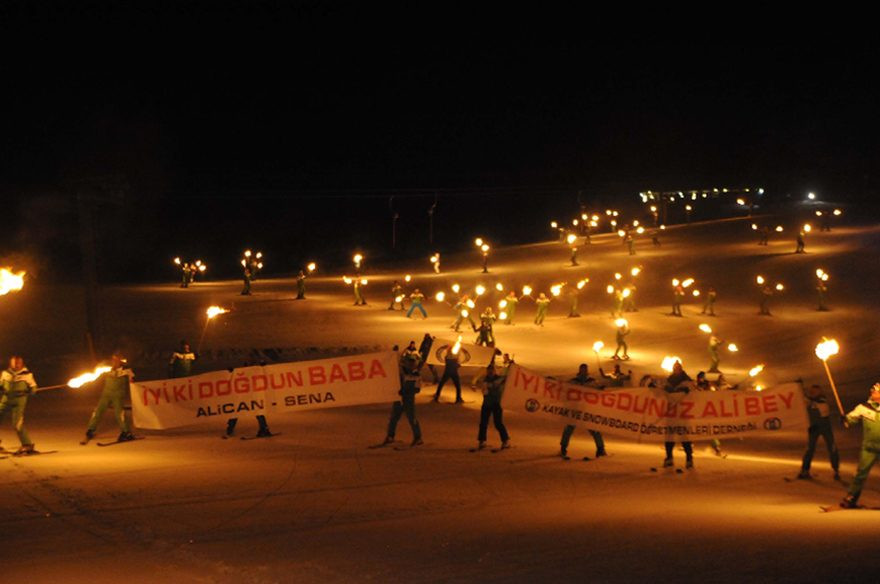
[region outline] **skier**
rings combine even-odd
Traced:
[[[494,347],[495,343],[493,329],[493,325],[496,319],[491,307],[487,307],[480,317],[481,323],[480,327],[474,327],[474,332],[478,333],[476,344],[488,347]]]
[[[401,388],[398,393],[402,397],[392,405],[386,436],[383,444],[389,444],[394,442],[397,424],[401,416],[405,414],[412,430],[413,436],[411,446],[418,446],[423,444],[420,426],[415,413],[415,395],[421,391],[420,369],[422,364],[416,352],[415,357],[405,355],[401,364]]]
[[[422,363],[427,362],[434,338],[429,333],[425,333],[419,347],[419,353]],[[431,364],[427,364],[427,366],[432,375],[434,384],[438,383],[438,376],[435,367]]]
[[[850,486],[848,493],[841,503],[841,507],[850,508],[856,508],[864,483],[872,467],[880,455],[880,383],[876,383],[871,387],[869,400],[865,403],[859,405],[846,416],[844,422],[846,428],[861,421],[863,428],[863,438],[857,472]]]
[[[427,314],[425,309],[423,305],[424,296],[417,287],[411,295],[410,294],[411,305],[407,313],[407,318],[411,318],[413,311],[417,309],[423,314],[423,318],[427,318]]]
[[[716,316],[714,310],[714,305],[716,300],[717,294],[715,288],[710,286],[707,291],[704,297],[704,301],[703,308],[700,314],[707,314],[710,316]]]
[[[353,279],[353,291],[355,299],[354,306],[364,306],[367,304],[361,290],[362,283],[361,278],[357,277]]]
[[[624,360],[629,360],[628,351],[628,345],[625,338],[630,334],[630,330],[628,326],[628,322],[624,319],[620,318],[614,323],[617,325],[616,336],[616,340],[617,346],[612,359],[617,360],[623,359]],[[623,351],[622,357],[618,355],[621,350]]]
[[[761,290],[761,294],[759,315],[763,315],[772,316],[769,307],[769,303],[770,299],[773,295],[773,289],[769,285],[765,285]]]
[[[255,417],[258,424],[258,431],[256,435],[257,438],[261,438],[272,437],[274,434],[270,431],[266,417],[262,414],[257,414]],[[224,436],[226,438],[233,436],[237,425],[238,419],[237,417],[227,419],[227,425]],[[254,366],[250,363],[246,362],[241,366],[246,367]],[[232,367],[227,370],[231,374],[235,371]],[[264,367],[266,362],[261,362],[257,364]]]
[[[517,306],[519,299],[514,291],[511,290],[505,300],[507,301],[506,307],[507,317],[505,321],[505,325],[514,325],[513,321],[516,311]]]
[[[486,369],[486,374],[483,380],[483,401],[481,407],[477,451],[486,448],[487,431],[489,418],[492,417],[496,428],[502,441],[500,449],[510,449],[510,437],[503,423],[503,413],[501,402],[507,377],[497,373],[493,362]]]
[[[251,295],[251,290],[252,272],[249,267],[245,266],[243,269],[243,281],[244,285],[240,295]]]
[[[618,318],[622,317],[625,298],[623,290],[619,289],[614,289],[613,294],[613,304],[611,313],[613,318]]]
[[[651,241],[652,239],[652,244],[656,247],[657,247],[661,246],[661,242],[659,240],[659,230],[655,229],[653,229],[650,233]]]
[[[583,386],[588,386],[600,389],[596,384],[596,380],[589,375],[587,364],[580,364],[577,375],[568,382]],[[567,450],[572,435],[575,430],[575,424],[569,424],[564,428],[560,442],[560,457],[567,459]],[[604,445],[604,441],[600,432],[592,430],[588,430],[594,440],[596,448],[596,458],[607,455]],[[590,460],[587,456],[583,460]]]
[[[388,310],[403,310],[403,306],[402,302],[404,294],[403,288],[396,279],[393,283],[391,290],[391,301],[389,305]]]
[[[306,289],[305,282],[307,277],[304,271],[300,270],[296,278],[297,288],[297,295],[296,300],[306,299],[305,292],[306,294]]]
[[[569,313],[568,318],[576,318],[581,316],[577,310],[579,291],[577,285],[571,284],[573,285],[567,285],[569,299],[570,301],[570,309]]]
[[[759,231],[759,237],[760,235],[758,246],[767,246],[769,238],[770,230],[768,226],[763,226]]]
[[[636,285],[632,283],[624,289],[621,293],[623,297],[622,302],[622,310],[625,312],[637,312],[638,310],[635,305],[634,300],[636,289]]]
[[[675,286],[673,294],[674,294],[672,309],[670,315],[675,316],[682,317],[681,304],[685,298],[685,294],[684,289],[681,284]]]
[[[436,261],[433,262],[433,269],[436,274],[440,274],[440,254],[439,252],[434,255],[434,257]]]
[[[794,252],[798,254],[805,253],[805,233],[803,229],[800,229],[796,237],[796,252]]]
[[[620,364],[615,363],[612,372],[607,375],[600,366],[599,371],[601,379],[608,380],[605,384],[598,386],[601,390],[605,387],[622,387],[629,384],[632,378],[632,371],[630,370],[625,375],[620,368]]]
[[[447,352],[444,359],[444,371],[437,386],[436,392],[433,397],[433,402],[439,402],[439,398],[443,387],[448,380],[452,381],[456,390],[456,398],[455,403],[460,404],[464,403],[461,392],[461,383],[459,374],[459,370],[461,366],[460,361],[460,355],[458,352],[454,353],[450,348]]]
[[[169,373],[171,378],[186,377],[192,375],[192,366],[197,356],[191,349],[190,344],[183,339],[180,343],[180,351],[173,351],[169,364]]]
[[[412,359],[417,361],[421,361],[421,354],[417,348],[414,340],[411,340],[408,345],[403,354],[402,359]]]
[[[191,280],[191,274],[192,270],[188,262],[185,262],[182,267],[182,277],[181,288],[188,288],[189,284]]]
[[[634,239],[632,235],[628,229],[625,236],[625,242],[628,248],[628,252],[630,256],[636,255],[634,248]]]
[[[472,328],[477,327],[469,312],[467,303],[468,299],[468,295],[463,295],[454,306],[453,309],[456,313],[456,319],[450,328],[451,328],[456,332],[460,332],[459,328],[464,319],[468,320]]]
[[[84,444],[93,438],[99,422],[107,408],[112,405],[120,433],[117,439],[120,442],[134,440],[129,423],[126,419],[123,407],[123,401],[130,391],[130,383],[134,376],[133,370],[125,366],[127,362],[119,352],[112,354],[111,361],[111,369],[99,378],[102,382],[102,392],[97,405],[92,414],[88,424]]]
[[[9,367],[0,374],[0,389],[2,389],[2,397],[0,397],[0,420],[1,422],[7,411],[10,412],[12,424],[18,436],[20,443],[20,448],[14,454],[19,455],[25,455],[34,453],[34,446],[24,426],[24,417],[28,396],[37,392],[37,386],[33,374],[26,368],[22,357],[14,354],[9,361]]]
[[[823,437],[829,453],[829,457],[835,480],[839,480],[839,453],[834,439],[830,417],[830,407],[819,385],[812,385],[805,393],[804,399],[809,418],[808,439],[807,449],[803,457],[802,468],[797,478],[802,479],[811,479],[810,468],[819,437]]]
[[[689,393],[690,389],[689,384],[692,380],[683,369],[680,361],[676,361],[673,367],[673,371],[668,377],[663,390],[668,393]],[[692,442],[688,441],[681,442],[686,455],[686,468],[690,469],[694,467],[693,458],[693,449]],[[663,464],[664,468],[673,466],[673,453],[675,441],[667,441],[665,444],[666,457]]]
[[[535,319],[534,323],[539,326],[543,327],[543,323],[547,313],[550,304],[550,300],[543,292],[539,294],[539,297],[536,301],[537,310]]]
[[[720,358],[718,350],[721,345],[723,345],[724,341],[713,334],[709,337],[708,347],[708,351],[710,355],[711,363],[708,371],[712,373],[719,373],[718,367],[720,362]]]
[[[826,299],[827,287],[824,281],[820,279],[818,279],[816,288],[818,296],[818,311],[828,311],[829,309],[826,304]]]

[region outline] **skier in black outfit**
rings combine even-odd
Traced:
[[[386,437],[384,444],[389,444],[394,442],[397,424],[404,413],[411,427],[413,435],[411,446],[418,446],[423,444],[420,426],[415,415],[415,395],[420,392],[420,370],[423,363],[417,356],[410,355],[403,357],[401,365],[401,388],[398,392],[402,399],[393,403],[389,420]]]
[[[577,375],[573,378],[569,380],[569,383],[601,389],[596,383],[595,379],[588,374],[588,365],[582,363],[579,367]],[[563,431],[560,442],[560,456],[565,459],[568,459],[567,452],[571,437],[575,430],[575,424],[567,424]],[[588,430],[594,440],[596,448],[596,458],[607,455],[603,438],[600,432],[593,430]],[[590,459],[584,456],[585,460]]]
[[[459,354],[454,354],[450,349],[446,355],[443,375],[440,379],[437,389],[433,398],[433,402],[438,402],[443,387],[446,381],[450,380],[454,383],[456,390],[456,398],[455,403],[460,404],[464,402],[461,393],[461,383],[459,373],[460,364],[459,359]]]
[[[676,361],[673,366],[673,370],[667,379],[664,389],[667,393],[689,393],[690,389],[688,384],[692,380],[683,369],[680,361]],[[693,468],[693,447],[691,441],[681,441],[686,455],[686,468]],[[673,452],[675,441],[665,441],[666,456],[663,467],[669,467],[673,466]]]
[[[274,435],[269,428],[265,415],[261,414],[257,414],[256,419],[258,423],[258,431],[256,435],[258,438],[270,437]],[[227,438],[234,435],[236,426],[238,421],[237,417],[227,419],[227,425],[225,435]],[[245,362],[242,367],[247,367],[252,366],[252,363]],[[266,362],[259,362],[258,366],[265,366]],[[232,368],[228,368],[229,373],[233,373],[234,369]]]
[[[839,480],[839,453],[834,439],[830,417],[830,408],[820,386],[812,385],[805,393],[805,402],[809,418],[808,439],[808,446],[803,458],[802,469],[798,476],[799,479],[811,479],[810,468],[819,437],[823,437],[828,450],[831,466],[834,472],[834,478]]]
[[[426,333],[423,338],[418,350],[423,363],[427,361],[431,347],[433,342],[433,338],[430,333]],[[426,365],[431,373],[434,384],[438,383],[438,376],[435,367],[431,363]]]
[[[484,388],[483,402],[481,408],[477,450],[485,449],[486,445],[488,423],[490,416],[494,419],[494,424],[500,435],[502,443],[500,449],[510,448],[510,437],[503,423],[503,411],[501,405],[501,400],[503,395],[506,376],[497,374],[494,363],[486,368],[486,375],[483,380]]]

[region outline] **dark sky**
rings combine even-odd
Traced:
[[[818,189],[862,196],[876,185],[877,150],[876,47],[729,35],[687,37],[562,34],[550,41],[517,27],[508,35],[455,27],[466,15],[395,13],[396,17],[304,4],[282,10],[286,3],[177,3],[161,9],[100,6],[86,1],[75,8],[49,5],[41,14],[8,7],[3,19],[11,52],[0,63],[4,89],[0,94],[0,187],[8,198],[56,188],[66,180],[121,172],[130,184],[130,196],[143,204],[170,205],[189,215],[192,229],[204,229],[193,215],[208,200],[231,221],[242,218],[242,208],[284,208],[300,214],[320,208],[315,199],[298,199],[294,195],[364,191],[390,194],[390,189],[460,189],[539,186],[573,194],[580,188],[590,197],[632,196],[641,189],[761,184],[783,190]],[[185,227],[166,213],[150,207],[176,230]]]

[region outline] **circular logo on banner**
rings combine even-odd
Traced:
[[[772,431],[778,430],[782,428],[782,421],[777,417],[772,417],[774,418],[769,418],[764,421],[764,428],[767,430],[774,430]]]
[[[445,344],[438,347],[435,351],[435,355],[438,361],[445,361],[447,355],[451,350],[452,346],[448,344]],[[471,360],[471,355],[463,346],[459,348],[458,356],[458,360],[461,365],[463,365]]]
[[[528,399],[525,403],[525,408],[527,412],[534,413],[540,409],[540,404],[537,400],[533,399]]]

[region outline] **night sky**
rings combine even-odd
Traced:
[[[292,272],[307,255],[334,263],[359,244],[375,257],[390,253],[390,194],[401,217],[398,256],[428,251],[426,210],[438,195],[436,248],[452,250],[478,233],[508,244],[546,236],[546,220],[577,211],[578,191],[588,207],[634,201],[639,190],[724,186],[762,186],[777,194],[815,190],[840,198],[865,198],[876,190],[877,137],[875,47],[729,38],[709,40],[576,35],[549,42],[516,30],[507,38],[456,29],[446,15],[406,14],[410,26],[399,26],[377,14],[355,14],[310,3],[282,10],[280,3],[235,3],[207,12],[208,4],[182,3],[172,10],[117,8],[111,13],[84,2],[76,10],[55,6],[37,15],[7,5],[3,23],[21,43],[2,60],[0,193],[14,205],[18,233],[4,242],[4,252],[40,256],[40,264],[75,264],[76,216],[71,187],[106,175],[123,176],[128,186],[124,204],[99,209],[105,277],[117,280],[163,277],[169,254],[195,254],[235,275],[235,255],[246,246],[264,246],[276,272]],[[147,245],[157,257],[141,253]]]

